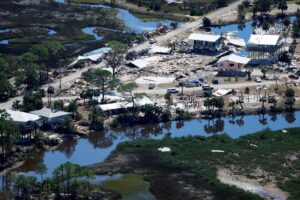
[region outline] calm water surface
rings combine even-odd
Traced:
[[[292,114],[281,114],[272,116],[268,115],[263,116],[253,115],[233,118],[222,118],[219,120],[198,120],[196,119],[188,121],[175,121],[163,124],[156,124],[144,126],[138,126],[125,129],[121,131],[109,131],[93,134],[86,138],[81,138],[77,140],[69,141],[65,142],[57,149],[53,151],[49,151],[42,153],[36,153],[26,161],[24,165],[16,170],[33,175],[37,165],[42,162],[46,163],[49,173],[50,174],[59,165],[68,161],[82,165],[87,165],[99,162],[101,162],[107,158],[109,154],[113,151],[120,142],[127,141],[132,141],[141,138],[147,138],[162,139],[168,132],[173,137],[179,137],[191,135],[211,136],[213,134],[227,133],[230,137],[235,138],[262,130],[268,128],[272,130],[278,130],[286,128],[299,127],[300,125],[300,111]]]
[[[145,21],[137,17],[127,10],[125,9],[117,8],[118,12],[117,17],[122,20],[127,28],[133,31],[140,33],[146,32],[153,31],[158,27],[162,25],[164,25],[170,27],[171,22],[174,22],[170,20]],[[83,4],[82,4],[77,4],[79,5],[88,7],[99,8],[103,8],[112,9],[111,7],[104,5]],[[65,3],[65,1],[63,0],[55,0],[55,2],[60,3]],[[180,22],[179,25],[181,24]]]
[[[152,124],[145,126],[138,126],[132,127],[119,131],[107,131],[93,134],[86,138],[81,138],[77,140],[67,141],[63,143],[60,147],[53,151],[39,152],[35,153],[25,161],[24,165],[14,170],[17,172],[40,177],[34,172],[39,163],[45,163],[48,169],[48,173],[47,176],[50,176],[54,168],[68,161],[84,166],[104,161],[120,142],[136,140],[142,138],[162,139],[165,135],[169,134],[173,137],[179,137],[191,135],[194,136],[203,136],[208,137],[212,135],[226,133],[232,138],[236,138],[265,129],[278,130],[287,128],[298,127],[300,126],[300,112],[296,112],[294,113],[290,113],[274,115],[251,115],[242,117],[228,118],[223,118],[216,120],[207,120],[195,119],[188,121],[173,121],[168,123]],[[120,178],[121,174],[114,176],[97,176],[96,182],[99,183],[112,178]],[[2,179],[0,179],[0,187],[2,184]]]

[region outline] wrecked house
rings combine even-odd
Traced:
[[[195,52],[199,52],[208,51],[215,52],[220,50],[221,43],[221,39],[222,39],[221,35],[206,34],[200,33],[192,33],[188,38],[188,43],[191,49]]]
[[[282,51],[282,47],[284,43],[284,41],[280,35],[251,35],[249,40],[246,46],[248,53],[249,51],[249,56],[251,59],[251,64],[258,64],[256,65],[263,64],[273,64],[277,62],[279,53]]]

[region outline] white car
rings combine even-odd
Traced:
[[[255,82],[260,83],[262,82],[261,78],[257,77],[254,79]]]
[[[157,43],[157,40],[152,38],[152,39],[149,40],[150,45],[151,44],[153,44]]]
[[[167,91],[167,93],[178,93],[179,91],[175,88],[168,88]]]

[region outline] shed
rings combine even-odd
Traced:
[[[217,91],[213,93],[213,96],[220,97],[224,96],[230,93],[230,91],[225,89],[221,89],[217,90]]]

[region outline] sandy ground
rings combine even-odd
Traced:
[[[263,197],[264,198],[271,200],[283,200],[287,199],[289,195],[285,192],[280,189],[273,183],[268,183],[264,185],[263,185],[257,180],[253,179],[249,179],[243,176],[234,174],[231,170],[223,168],[219,168],[221,169],[218,169],[217,176],[219,180],[223,183],[236,186],[237,187],[242,189],[259,195]]]
[[[144,76],[139,78],[135,81],[137,84],[145,85],[148,85],[149,83],[160,84],[165,84],[172,83],[176,80],[175,79],[174,77],[158,77],[148,76]]]

